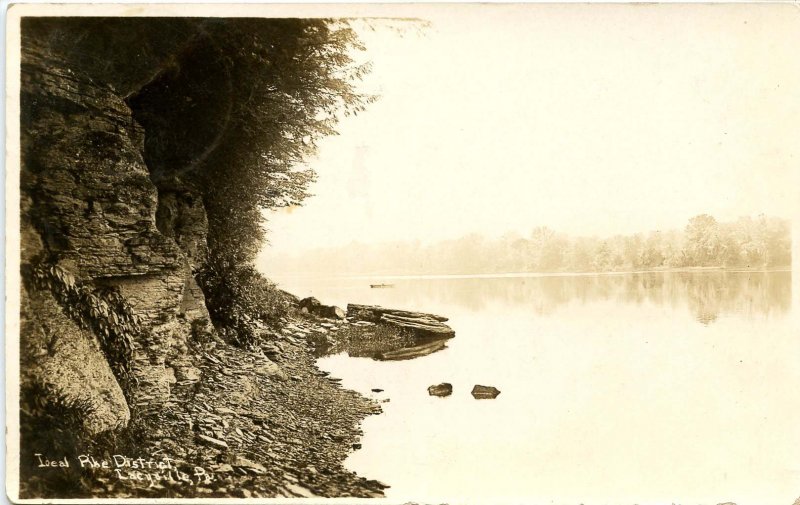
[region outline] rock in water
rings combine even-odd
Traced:
[[[497,388],[489,386],[475,385],[471,392],[472,396],[476,399],[494,399],[501,393]]]
[[[428,391],[429,395],[434,396],[445,397],[451,395],[453,390],[452,384],[448,383],[441,383],[441,384],[429,386]]]

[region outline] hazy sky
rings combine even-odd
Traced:
[[[647,6],[539,6],[519,11],[506,8],[454,10],[432,20],[432,26],[421,34],[412,31],[401,36],[390,30],[365,31],[363,38],[375,68],[365,87],[378,90],[382,98],[359,115],[340,124],[340,136],[326,139],[313,165],[320,177],[304,207],[269,215],[271,254],[361,241],[434,240],[478,232],[494,236],[513,230],[526,235],[539,224],[571,234],[609,234],[682,227],[689,217],[707,211],[722,220],[759,213],[790,217],[798,198],[797,169],[800,116],[800,61],[797,56],[798,10],[787,5]]]

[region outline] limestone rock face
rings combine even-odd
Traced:
[[[125,426],[130,418],[130,413],[122,390],[116,380],[96,337],[66,316],[54,298],[48,293],[36,293],[31,296],[23,289],[22,297],[21,333],[27,337],[21,341],[21,357],[22,385],[39,385],[58,405],[79,410],[76,414],[85,432],[91,435]]]
[[[182,259],[178,245],[157,231],[155,224],[155,215],[158,202],[157,194],[141,155],[143,131],[133,120],[126,104],[109,89],[95,84],[87,77],[81,76],[31,49],[24,56],[22,66],[22,188],[33,200],[33,221],[39,229],[49,250],[57,255],[63,266],[85,278],[140,275],[180,268]]]
[[[22,266],[45,254],[86,286],[117,288],[142,322],[144,336],[134,342],[132,369],[138,383],[131,399],[142,410],[158,407],[169,399],[170,385],[178,380],[196,381],[200,376],[193,367],[187,343],[193,327],[211,327],[204,297],[193,276],[205,257],[207,221],[201,200],[176,183],[159,193],[142,158],[144,133],[123,99],[109,87],[93,81],[33,41],[26,41],[22,58],[21,127]],[[32,367],[27,377],[56,396],[68,396],[79,410],[92,406],[86,428],[91,434],[127,423],[128,407],[92,332],[73,325],[63,313],[57,318],[65,339],[54,355],[37,354],[35,343],[55,311],[56,301],[46,293],[32,293],[22,317],[28,322],[21,333],[23,360]],[[61,367],[69,373],[54,374]]]
[[[173,239],[180,247],[186,256],[193,271],[197,269],[205,260],[207,253],[207,239],[208,221],[203,202],[201,197],[176,180],[171,181],[160,181],[159,186],[158,206],[156,213],[156,224],[159,231],[164,235]]]

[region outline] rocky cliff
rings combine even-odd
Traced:
[[[192,332],[208,330],[210,324],[202,293],[192,276],[203,259],[207,222],[201,198],[174,180],[157,189],[143,158],[144,133],[124,99],[110,84],[98,81],[43,42],[25,39],[22,58],[21,129],[22,270],[45,263],[56,266],[63,277],[74,278],[87,292],[118,292],[141,327],[133,342],[128,365],[134,378],[125,392],[113,372],[113,363],[103,351],[103,339],[89,322],[70,316],[69,304],[47,289],[27,284],[23,287],[21,357],[24,387],[45,391],[46,400],[75,411],[87,433],[98,433],[127,424],[131,407],[145,411],[168,403],[172,384],[197,382],[199,374],[186,347]],[[91,316],[114,319],[112,313]]]
[[[338,62],[336,36],[315,20],[152,18],[26,18],[22,20],[21,89],[21,291],[20,498],[357,496],[380,497],[385,485],[359,477],[342,466],[343,461],[359,444],[361,418],[381,410],[375,401],[346,390],[316,367],[309,342],[348,324],[339,308],[335,325],[300,311],[297,302],[258,274],[248,262],[260,243],[260,209],[281,196],[281,186],[253,187],[265,173],[263,161],[266,148],[284,152],[271,171],[288,167],[298,143],[279,142],[283,130],[318,114],[286,92]],[[147,471],[148,481],[122,473],[117,466],[84,467],[79,456],[89,454],[107,463],[115,457],[169,460],[169,471]],[[254,103],[261,103],[258,120],[272,128],[252,130]],[[36,454],[72,463],[55,468],[41,463]],[[289,185],[294,198],[302,198],[302,178]],[[250,145],[266,131],[274,133],[261,147]],[[323,79],[321,92],[340,81]],[[307,57],[321,54],[330,58],[308,63]],[[252,92],[258,86],[265,88],[257,101]],[[335,50],[316,51],[332,41]],[[265,71],[275,86],[264,86]],[[306,48],[307,37],[318,38]]]

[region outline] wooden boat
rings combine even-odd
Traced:
[[[392,284],[370,284],[370,287],[373,288],[390,288],[395,286]]]

